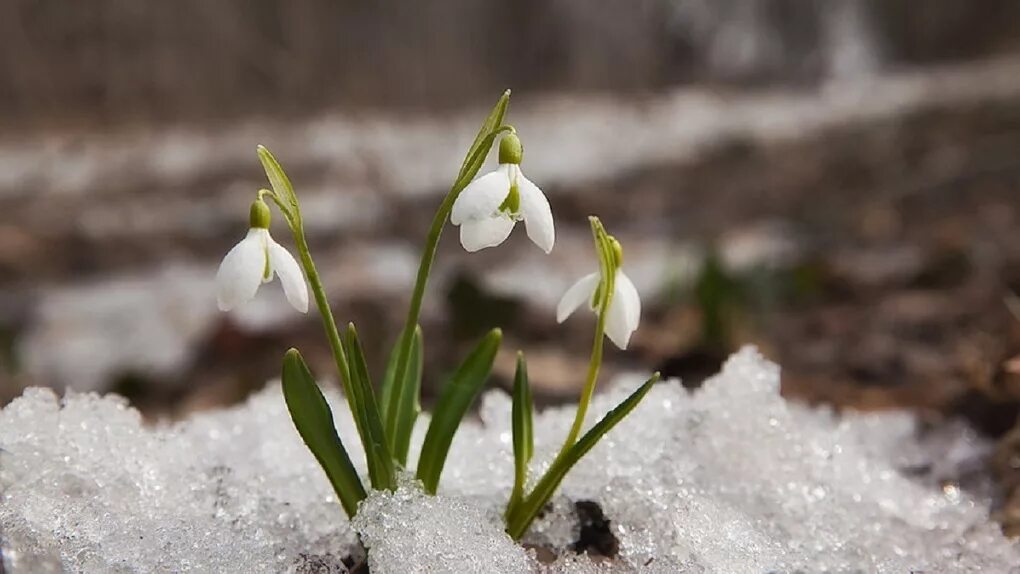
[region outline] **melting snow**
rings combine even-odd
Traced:
[[[456,436],[438,497],[427,497],[409,480],[395,493],[374,493],[352,525],[346,520],[325,478],[291,426],[278,385],[272,385],[237,408],[201,414],[176,425],[151,428],[119,397],[71,393],[61,400],[50,390],[30,389],[0,413],[0,521],[4,566],[11,572],[346,572],[342,559],[353,551],[358,535],[370,547],[369,564],[373,572],[726,572],[1020,572],[1020,547],[1004,538],[989,517],[989,499],[942,481],[982,455],[986,446],[965,429],[956,428],[936,441],[918,439],[913,418],[905,414],[853,414],[842,416],[789,403],[779,396],[779,369],[748,348],[730,358],[719,375],[692,393],[675,382],[663,383],[569,475],[548,513],[534,525],[525,542],[561,550],[566,557],[549,566],[504,535],[499,522],[512,474],[508,396],[496,390],[484,396],[480,422],[467,423]],[[572,501],[597,500],[620,543],[620,556],[614,562],[595,562],[563,550],[578,536]],[[536,465],[547,465],[570,423],[572,408],[546,410],[535,418]],[[359,442],[341,397],[329,392],[343,441],[354,452]],[[593,419],[621,400],[639,381],[623,381],[595,400]]]

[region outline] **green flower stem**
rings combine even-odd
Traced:
[[[461,191],[469,184],[474,174],[468,172],[467,177],[462,174],[448,192],[432,220],[420,262],[405,324],[400,340],[396,366],[394,372],[394,380],[399,386],[407,375],[411,346],[415,328],[418,323],[424,295],[442,232],[454,204]],[[395,427],[396,417],[388,417],[387,436],[395,438],[397,430]],[[491,132],[495,135],[507,131],[513,132],[512,126],[501,126]],[[476,149],[475,155],[488,153],[489,147]],[[472,163],[473,157],[465,161],[466,165]],[[394,394],[390,401],[395,402],[397,394]],[[390,404],[391,412],[398,405]]]
[[[353,396],[350,387],[348,361],[338,331],[335,320],[322,283],[309,250],[303,230],[292,223],[288,217],[295,243],[296,248],[321,316],[324,328],[339,374],[346,396]],[[259,197],[268,195],[286,217],[289,213],[288,209],[274,193],[268,190],[260,190]]]
[[[420,262],[405,325],[399,343],[397,359],[393,380],[399,385],[407,375],[412,339],[414,335],[414,326],[418,324],[424,293],[435,257],[436,252],[443,228],[452,209],[453,204],[463,187],[458,188],[455,184],[448,193],[441,204],[432,221]],[[397,417],[389,416],[387,422],[386,435],[391,438],[396,436],[397,431],[396,427]],[[391,404],[388,409],[395,409],[397,405]],[[391,401],[396,402],[396,393]]]
[[[606,313],[601,308],[597,320],[595,336],[586,380],[572,426],[560,451],[561,457],[577,441],[583,426],[587,410],[594,392],[603,356],[605,320]]]
[[[310,254],[303,232],[295,234],[296,246],[323,322],[324,329],[330,345],[332,353],[345,388],[345,392],[350,396],[348,388],[349,370],[347,358],[342,346],[333,314],[318,273]]]
[[[600,293],[595,333],[587,377],[585,383],[572,426],[557,458],[561,458],[576,442],[581,432],[589,405],[594,393],[603,357],[604,335],[609,306],[612,300],[615,286],[615,262],[611,253],[611,245],[604,229],[598,219],[593,217],[592,224],[597,251],[599,255],[602,280],[598,289]]]

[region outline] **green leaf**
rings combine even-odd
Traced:
[[[259,145],[256,150],[274,192],[281,202],[280,206],[293,231],[297,231],[301,225],[301,216],[298,201],[292,185],[288,177],[279,163],[273,155],[266,147]]]
[[[390,439],[390,447],[397,462],[402,465],[406,465],[410,444],[411,437],[417,417],[421,411],[420,402],[420,391],[423,372],[423,335],[420,326],[416,326],[412,341],[409,362],[409,368],[401,384],[394,387],[391,398],[391,407],[390,411],[391,419],[387,420],[387,432]]]
[[[615,408],[608,413],[570,448],[555,460],[531,493],[524,500],[507,518],[507,531],[513,539],[517,540],[521,538],[537,515],[550,499],[571,468],[596,445],[598,441],[635,408],[659,379],[659,373],[655,373],[652,377]]]
[[[430,494],[436,494],[440,476],[454,436],[470,405],[479,393],[490,373],[502,337],[500,329],[493,329],[480,342],[462,363],[443,389],[433,413],[433,417],[426,434],[417,468],[417,478],[422,481],[426,492]]]
[[[382,382],[380,386],[380,413],[388,430],[390,417],[389,411],[395,386],[394,382],[397,363],[399,356],[400,345],[404,335],[402,333],[393,346],[388,357]]]
[[[336,431],[331,409],[298,351],[292,348],[284,356],[282,375],[282,386],[285,400],[292,419],[300,435],[325,472],[347,515],[352,518],[356,513],[358,503],[366,497],[366,492],[356,471]]]
[[[396,476],[383,425],[368,372],[363,350],[353,323],[348,325],[346,343],[350,366],[351,390],[355,396],[347,398],[351,404],[365,451],[372,487],[378,490],[387,489],[391,490],[396,488]]]
[[[462,180],[476,162],[478,164],[467,179],[472,179],[477,172],[491,147],[494,137],[493,132],[501,127],[509,104],[510,90],[508,89],[501,96],[483,123],[462,164],[457,180]],[[474,159],[480,152],[484,152],[481,156],[481,162]]]
[[[380,397],[380,407],[391,451],[396,461],[401,465],[406,466],[411,437],[416,420],[421,411],[420,402],[420,392],[423,367],[423,336],[420,326],[416,326],[412,337],[407,370],[403,383],[398,385],[395,381],[399,347],[404,338],[403,333],[398,339],[388,359]]]
[[[523,497],[524,488],[528,471],[528,465],[532,458],[534,449],[533,436],[533,403],[527,371],[527,366],[523,353],[519,352],[517,359],[512,398],[512,424],[515,467],[515,480],[507,510],[508,516],[517,505]]]

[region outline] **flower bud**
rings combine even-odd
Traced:
[[[499,164],[521,164],[523,153],[523,148],[519,139],[515,133],[509,133],[500,140],[499,153]]]
[[[271,218],[271,214],[269,206],[259,197],[251,204],[250,211],[250,228],[269,229]]]

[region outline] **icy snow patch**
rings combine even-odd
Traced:
[[[531,566],[528,555],[503,532],[500,514],[495,504],[474,504],[462,497],[428,496],[413,484],[401,486],[395,493],[376,492],[362,504],[353,524],[360,533],[363,544],[370,549],[368,560],[371,572],[397,572],[411,574],[441,572],[470,572],[476,574],[497,574],[505,572],[528,572]]]
[[[0,413],[0,523],[5,566],[12,572],[344,572],[343,558],[355,551],[356,529],[369,549],[369,565],[375,574],[414,572],[848,572],[1019,572],[1020,548],[1003,537],[988,515],[989,500],[940,481],[981,455],[986,445],[962,428],[938,444],[917,439],[914,418],[904,414],[835,415],[785,402],[779,395],[779,369],[748,348],[729,359],[722,373],[691,394],[674,381],[657,385],[633,414],[603,440],[569,475],[549,512],[534,525],[525,543],[557,549],[565,556],[549,566],[501,533],[500,516],[510,485],[512,466],[508,397],[500,391],[485,395],[480,422],[466,424],[456,436],[438,497],[428,497],[410,483],[395,492],[370,495],[352,528],[344,516],[323,476],[290,424],[277,384],[237,408],[199,415],[176,426],[148,428],[120,398],[70,394],[60,401],[51,391],[31,389]],[[598,501],[621,545],[619,558],[599,564],[564,550],[578,536],[572,501]],[[535,418],[536,468],[545,468],[569,426],[572,408],[547,410]],[[341,437],[352,452],[359,445],[348,412],[339,397],[330,393]],[[621,400],[638,382],[629,380],[595,399],[592,421]]]

